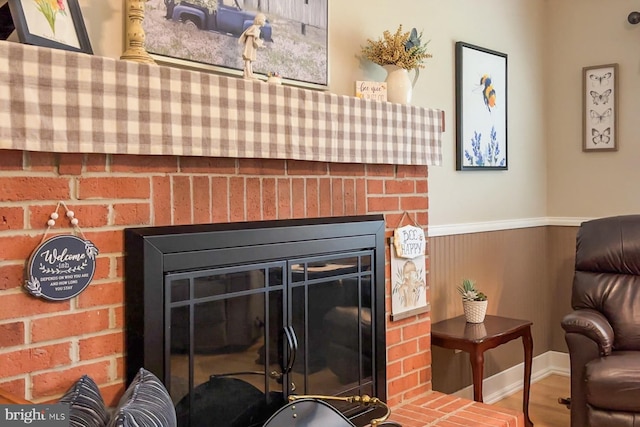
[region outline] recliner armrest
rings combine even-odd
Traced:
[[[611,354],[614,338],[614,332],[612,327],[608,321],[600,312],[590,309],[584,309],[582,310],[577,310],[565,316],[561,323],[564,330],[568,333],[576,333],[584,335],[597,343],[602,357]]]

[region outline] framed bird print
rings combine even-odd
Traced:
[[[608,64],[599,66],[583,67],[583,151],[587,152],[602,151],[618,151],[617,127],[617,107],[618,103],[617,90],[618,82],[618,64]]]
[[[503,53],[462,42],[456,42],[456,49],[456,169],[461,171],[465,170],[508,170],[507,143],[507,55]]]

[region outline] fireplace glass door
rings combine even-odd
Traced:
[[[179,427],[202,427],[209,426],[232,427],[260,425],[284,403],[283,382],[284,372],[281,330],[284,324],[283,283],[285,263],[271,263],[166,275],[165,287],[168,316],[165,350],[170,356],[165,358],[169,375],[165,382],[175,404]]]
[[[291,301],[288,314],[298,342],[298,354],[289,377],[289,391],[298,394],[351,396],[365,394],[372,395],[374,378],[373,363],[373,345],[371,336],[372,290],[371,250],[295,260],[290,261],[290,279],[289,292]],[[343,412],[349,414],[349,404],[337,404]]]
[[[176,408],[179,427],[259,427],[294,394],[347,396],[367,394],[385,400],[386,359],[384,303],[384,220],[377,216],[366,216],[128,229],[125,234],[126,261],[127,377],[130,382],[142,365],[156,374],[168,389]],[[346,404],[334,404],[356,425],[365,425],[379,413],[370,407],[358,407]]]
[[[165,338],[167,385],[175,405],[180,427],[205,427],[214,424],[220,427],[259,426],[283,404],[288,394],[340,395],[373,394],[373,345],[371,337],[372,288],[371,251],[358,251],[268,263],[167,274],[165,279],[166,323]],[[350,405],[342,404],[339,408],[348,414]]]

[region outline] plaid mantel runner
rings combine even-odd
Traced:
[[[276,85],[162,66],[148,65],[96,56],[0,41],[0,148],[33,151],[203,156],[217,157],[294,159],[330,162],[441,165],[441,111],[432,109],[369,101],[329,93]]]

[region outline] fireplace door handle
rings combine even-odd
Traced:
[[[284,326],[284,332],[287,339],[289,349],[288,362],[286,367],[283,373],[285,374],[291,372],[294,364],[297,352],[298,345],[295,333],[292,326]]]

